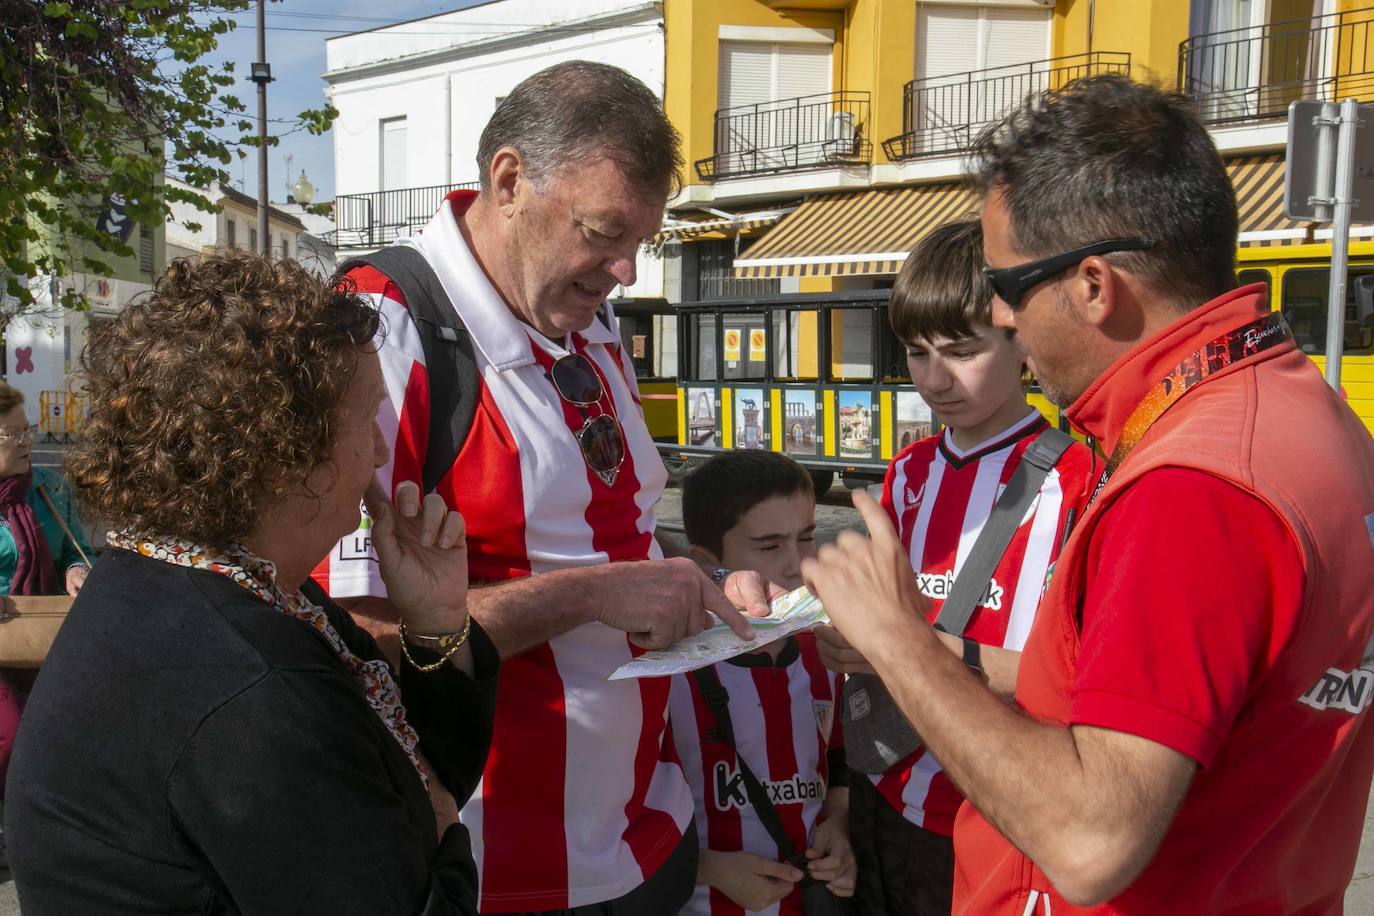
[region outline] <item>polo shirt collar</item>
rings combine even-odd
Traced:
[[[418,238],[402,239],[401,243],[418,247],[425,254],[451,301],[464,303],[461,315],[475,346],[496,370],[505,371],[535,363],[529,342],[532,338],[542,349],[559,356],[567,352],[567,343],[553,341],[516,317],[477,261],[459,227],[458,218],[477,199],[478,191],[456,190],[445,197],[438,211]],[[614,313],[609,303],[603,305],[610,322],[610,327],[599,318],[588,328],[580,332],[581,339],[589,343],[611,344],[619,340],[611,329],[615,324]]]
[[[1187,356],[1228,331],[1241,327],[1268,313],[1267,294],[1263,284],[1250,284],[1224,294],[1184,315],[1149,339],[1140,343],[1110,366],[1066,411],[1073,424],[1098,440],[1105,454],[1112,454],[1128,419],[1145,396]]]

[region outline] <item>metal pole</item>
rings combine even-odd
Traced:
[[[269,255],[268,224],[269,172],[267,134],[267,79],[256,79],[258,91],[258,133],[259,145],[258,230],[259,254]],[[265,0],[257,0],[257,63],[266,65],[265,16]]]
[[[1328,309],[1326,335],[1326,381],[1335,390],[1340,390],[1347,279],[1348,247],[1352,205],[1355,147],[1358,122],[1358,103],[1351,98],[1341,103],[1335,177],[1333,188],[1334,206],[1331,270],[1328,294]]]

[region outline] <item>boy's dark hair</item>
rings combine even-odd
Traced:
[[[983,133],[973,151],[976,166],[974,180],[984,192],[1001,191],[1008,212],[1015,247],[1030,258],[1043,257],[1105,239],[1139,237],[1157,240],[1150,250],[1114,253],[1107,256],[1186,311],[1233,288],[1238,214],[1233,189],[1218,151],[1188,98],[1114,74],[1077,80],[1058,90],[1033,97]]]
[[[894,283],[889,306],[889,321],[895,335],[904,342],[939,336],[955,339],[974,336],[973,324],[991,325],[991,288],[984,273],[983,241],[981,223],[976,217],[939,226],[920,241],[907,259]]]
[[[698,467],[687,478],[682,487],[682,514],[686,536],[690,544],[704,548],[719,558],[722,548],[724,535],[737,524],[742,516],[760,502],[776,496],[788,497],[801,492],[814,500],[814,487],[809,473],[793,459],[783,454],[761,450],[738,450],[717,455]]]

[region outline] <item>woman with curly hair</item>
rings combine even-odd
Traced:
[[[151,294],[95,333],[84,357],[90,411],[83,440],[70,454],[66,470],[79,497],[110,524],[109,547],[80,593],[35,685],[17,741],[5,814],[12,867],[24,913],[446,914],[475,912],[476,876],[464,827],[453,824],[439,837],[429,795],[444,786],[464,801],[481,773],[490,735],[497,655],[484,633],[466,617],[466,552],[462,519],[408,481],[386,495],[373,482],[373,471],[389,459],[376,416],[386,390],[372,341],[380,319],[358,296],[330,287],[293,263],[232,254],[172,263]],[[365,490],[380,567],[409,635],[398,678],[370,638],[307,577],[340,537],[357,529]]]

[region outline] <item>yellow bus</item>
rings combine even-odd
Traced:
[[[889,328],[887,319],[888,289],[732,299],[678,305],[677,444],[659,446],[671,474],[679,477],[692,463],[724,449],[765,448],[789,454],[811,471],[819,492],[826,490],[837,476],[852,484],[880,481],[892,456],[906,445],[939,429],[939,421],[911,386],[902,345]],[[1060,413],[1033,389],[1032,400],[1056,423]]]
[[[1261,282],[1268,286],[1271,308],[1280,311],[1293,331],[1298,346],[1325,371],[1325,356],[1331,247],[1330,243],[1265,247],[1241,247],[1238,252],[1238,281],[1242,284]],[[1374,286],[1366,285],[1374,282],[1374,241],[1358,240],[1350,243],[1340,385],[1350,406],[1374,435]],[[1361,284],[1360,277],[1372,278]]]

